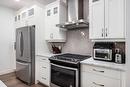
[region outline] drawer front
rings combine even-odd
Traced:
[[[86,73],[85,75],[84,73],[81,79],[83,80],[81,84],[83,85],[80,87],[121,87],[120,82],[120,80],[114,79],[111,78],[98,75],[89,73]]]
[[[39,75],[39,81],[44,84],[48,86],[49,86],[50,72],[50,67],[49,63],[41,62],[39,62],[39,68],[40,66],[39,70],[40,68]]]
[[[49,59],[46,57],[45,57],[38,55],[40,56],[37,56],[39,61],[42,62],[44,62],[49,63]]]
[[[86,72],[87,72],[95,74],[109,77],[117,79],[118,79],[122,78],[120,77],[121,73],[122,72],[110,69],[99,67],[86,65],[81,65],[81,71]]]
[[[49,77],[50,69],[50,65],[48,63],[40,62],[39,61],[40,65],[39,68],[40,66],[40,75],[44,76],[45,77]]]
[[[49,86],[50,83],[48,82],[50,82],[49,79],[50,78],[45,78],[44,76],[40,76],[39,81],[44,84],[48,86]]]

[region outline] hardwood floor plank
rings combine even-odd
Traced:
[[[9,73],[11,74],[2,75],[0,76],[0,80],[2,80],[7,86],[8,87],[46,87],[40,84],[36,84],[29,86],[20,81],[21,80],[16,79],[15,73]]]

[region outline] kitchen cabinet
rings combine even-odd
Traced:
[[[124,77],[124,73],[125,72],[116,70],[105,68],[95,66],[87,65],[86,65],[82,64],[84,65],[81,65],[81,87],[125,87],[125,79],[123,79]]]
[[[43,9],[40,7],[36,5],[34,5],[30,7],[22,10],[22,9],[16,12],[15,20],[15,24],[16,28],[27,26],[32,25],[36,25],[37,23],[36,19],[37,20],[40,20],[39,15],[41,18],[41,14],[43,14]]]
[[[28,7],[25,7],[16,12],[15,21],[16,21],[15,23],[16,27],[14,28],[19,28],[21,27],[35,25],[35,52],[36,54],[42,51],[43,52],[48,52],[49,50],[46,42],[45,39],[44,34],[45,36],[45,23],[44,25],[45,19],[45,15],[44,17],[45,11],[44,6],[42,6],[42,5],[38,3],[39,4],[32,5]],[[18,19],[18,15],[20,15],[20,19]]]
[[[63,1],[62,3],[62,0],[58,0],[54,2],[49,4],[45,7],[45,31],[46,29],[45,33],[45,37],[47,41],[52,42],[56,42],[54,41],[61,42],[65,42],[66,38],[66,31],[57,27],[56,28],[56,24],[58,24],[66,22],[66,13],[67,15],[66,10],[67,10],[66,5]]]
[[[37,81],[47,86],[50,86],[50,63],[47,57],[41,56],[42,55],[37,55],[36,58],[36,83]]]
[[[87,75],[86,76],[86,81],[85,79],[85,78],[84,78],[82,87],[121,87],[120,84],[120,80],[113,79],[102,76],[101,76],[94,74],[87,73],[83,73],[83,76]]]
[[[90,31],[89,33],[90,39],[95,40],[120,40],[125,39],[125,8],[124,4],[125,6],[125,1],[123,0],[91,0],[89,1],[89,5],[90,15],[89,13],[90,19]]]

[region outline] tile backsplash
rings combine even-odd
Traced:
[[[121,52],[122,53],[126,54],[125,43],[126,42],[115,42],[115,49],[119,49]]]
[[[78,30],[71,30],[67,31],[67,40],[62,49],[62,52],[65,53],[73,53],[85,55],[92,55],[93,44],[89,38],[89,29],[78,29],[80,30],[76,29]]]

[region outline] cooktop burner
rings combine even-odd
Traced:
[[[64,62],[68,62],[79,63],[79,62],[89,58],[92,56],[86,55],[82,55],[74,54],[66,53],[68,54],[63,54],[54,56],[49,59],[51,60],[55,60]]]

